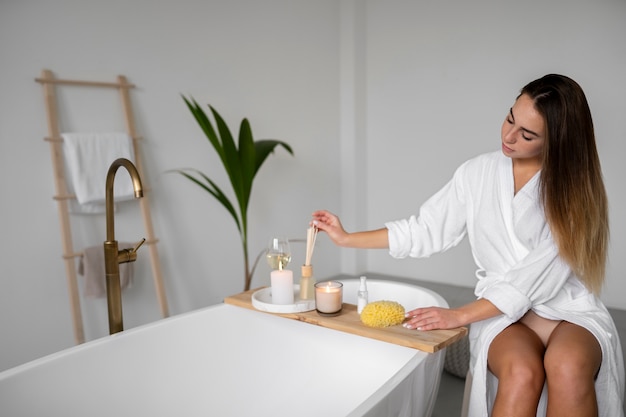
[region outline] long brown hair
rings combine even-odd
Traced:
[[[574,80],[562,75],[549,74],[526,85],[520,92],[533,98],[535,109],[544,116],[546,127],[546,139],[544,143],[540,179],[540,193],[547,220],[561,256],[591,292],[598,294],[604,281],[609,237],[608,214],[608,204],[597,150],[591,113],[584,92]]]

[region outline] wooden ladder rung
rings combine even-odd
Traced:
[[[125,83],[105,82],[84,81],[80,80],[67,80],[51,78],[35,78],[35,81],[44,84],[70,85],[77,86],[103,87],[108,88],[126,88],[128,89],[135,88],[134,84]]]
[[[61,137],[44,137],[44,141],[53,142],[63,143],[63,138]],[[139,141],[145,139],[141,136],[134,136],[130,138],[134,141]]]
[[[76,200],[77,198],[75,194],[69,194],[65,195],[54,195],[52,198],[57,201],[66,200]],[[149,193],[151,192],[151,188],[149,187],[143,187],[143,190],[144,196]],[[116,204],[125,202],[123,201],[117,203]]]
[[[65,254],[61,257],[64,259],[70,259],[80,257],[84,255],[84,252],[73,252],[75,253]],[[147,240],[143,243],[146,245],[153,245],[159,242],[159,239],[150,239],[152,240]]]

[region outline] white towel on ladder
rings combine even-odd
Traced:
[[[101,213],[105,211],[105,189],[106,177],[110,166],[117,158],[125,158],[134,162],[131,138],[125,133],[62,133],[63,147],[68,177],[68,192],[76,194],[78,205],[71,205],[72,211],[79,213]],[[127,200],[134,198],[134,194],[130,175],[121,169],[116,175],[114,190],[115,202]]]

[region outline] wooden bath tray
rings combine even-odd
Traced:
[[[430,353],[434,353],[445,347],[450,345],[464,337],[468,331],[465,327],[446,330],[419,331],[406,329],[402,325],[398,325],[385,328],[374,328],[366,326],[361,322],[355,305],[344,303],[341,314],[334,317],[322,317],[315,311],[292,313],[269,313],[258,310],[253,307],[251,299],[253,293],[260,289],[259,288],[224,298],[224,303],[254,310],[266,314],[271,314],[353,334],[416,349]]]

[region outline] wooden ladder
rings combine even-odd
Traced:
[[[85,341],[83,324],[76,273],[75,259],[83,254],[74,250],[72,240],[70,216],[69,211],[69,201],[77,197],[69,194],[67,186],[62,145],[63,141],[59,127],[59,120],[57,107],[56,86],[62,85],[79,86],[95,88],[113,88],[118,90],[120,94],[128,133],[132,141],[135,158],[134,162],[142,179],[144,179],[138,143],[141,138],[136,133],[130,99],[129,90],[136,86],[127,82],[126,76],[119,75],[116,82],[100,82],[56,79],[51,70],[44,69],[40,78],[34,80],[43,85],[48,127],[48,136],[44,138],[50,145],[56,194],[53,198],[58,203],[58,212],[61,229],[63,249],[63,256],[67,277],[67,282],[72,313],[75,342],[79,344]],[[139,202],[146,235],[146,243],[149,249],[154,282],[162,316],[167,318],[169,314],[157,249],[157,240],[154,235],[148,198],[139,198]]]

